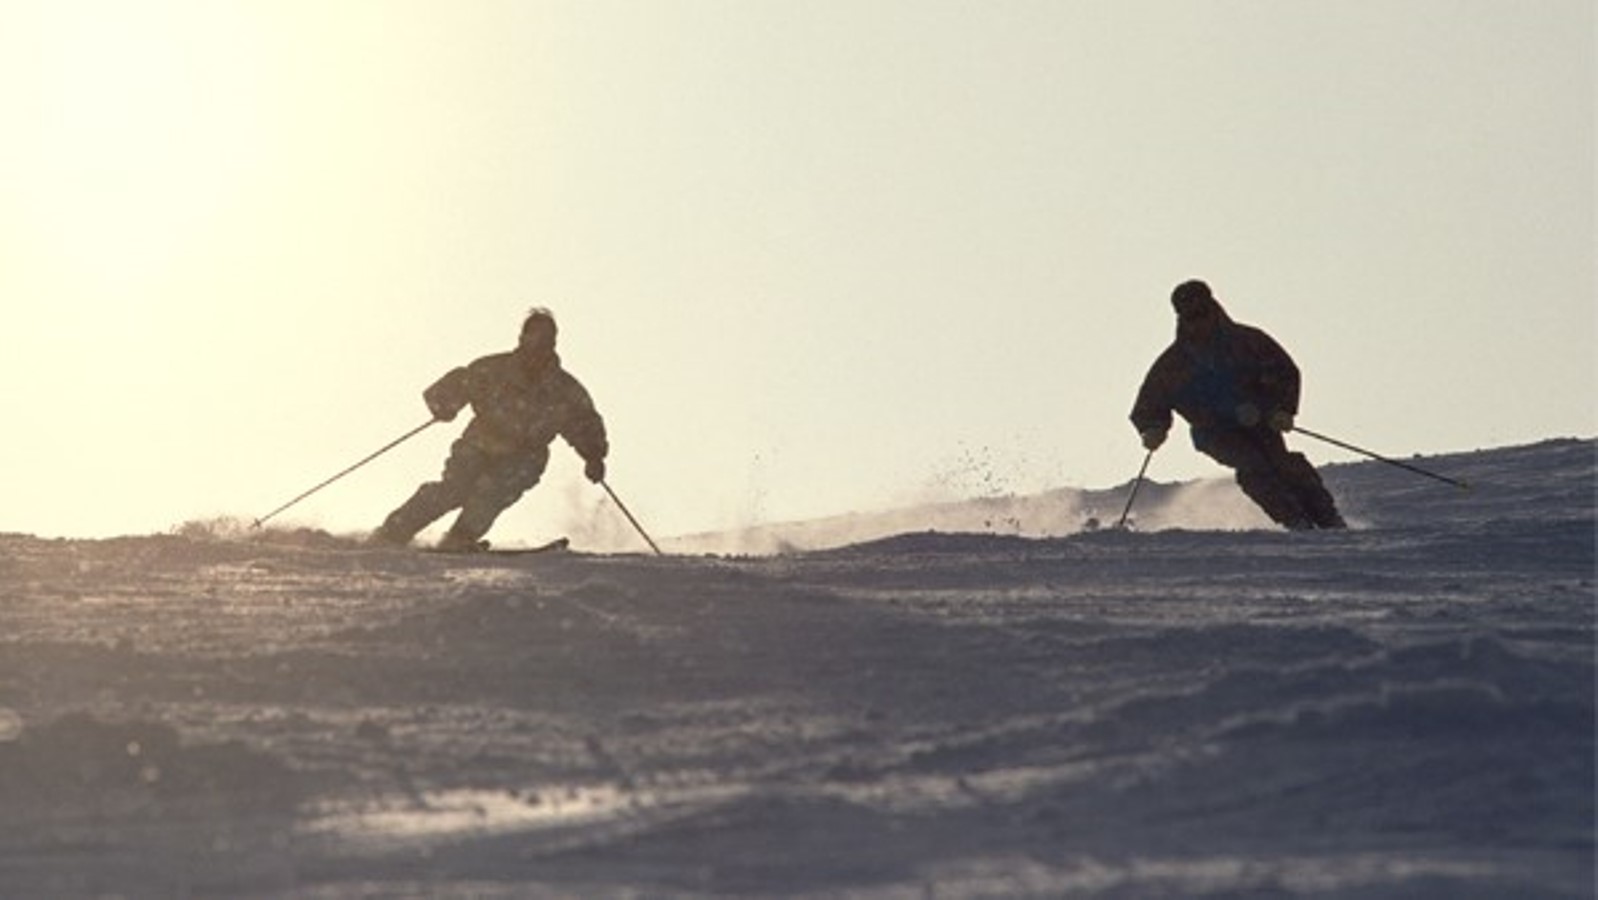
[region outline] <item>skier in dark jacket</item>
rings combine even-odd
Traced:
[[[549,445],[558,434],[585,460],[586,478],[596,483],[604,480],[608,445],[604,423],[585,388],[563,368],[555,351],[557,325],[548,309],[532,309],[522,327],[516,350],[487,356],[449,372],[423,392],[424,400],[437,421],[450,421],[468,404],[476,414],[451,449],[440,480],[421,485],[409,500],[391,513],[371,538],[374,543],[405,545],[424,528],[453,509],[461,511],[437,547],[448,551],[471,551],[486,546],[482,539],[497,517],[539,481],[549,460]]]
[[[1176,411],[1189,423],[1194,447],[1234,470],[1240,488],[1276,522],[1290,529],[1341,528],[1346,525],[1315,469],[1302,454],[1288,451],[1282,433],[1292,430],[1300,395],[1300,372],[1288,354],[1264,331],[1232,321],[1216,300],[1207,284],[1194,280],[1177,286],[1171,297],[1178,319],[1176,339],[1155,361],[1141,386],[1130,419],[1150,452],[1163,445]]]

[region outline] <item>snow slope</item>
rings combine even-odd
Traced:
[[[1327,479],[1360,529],[1311,535],[1242,528],[1227,484],[1152,486],[1139,500],[1140,529],[1027,538],[1028,520],[1069,532],[1091,514],[1113,522],[1124,492],[1011,498],[1016,521],[969,533],[924,530],[949,509],[856,544],[766,557],[555,554],[481,559],[363,549],[324,534],[281,531],[252,537],[205,532],[84,542],[0,535],[0,897],[1035,896],[1592,897],[1594,888],[1594,442],[1563,440],[1424,460],[1478,486],[1467,494],[1375,463],[1330,467]]]
[[[1000,494],[900,509],[858,512],[810,521],[769,523],[726,532],[689,535],[665,541],[668,549],[687,553],[764,554],[824,549],[917,531],[1006,534],[1030,537],[1060,537],[1116,525],[1125,510],[1131,483],[1105,490],[1059,489],[1032,495]],[[1564,441],[1529,447],[1456,455],[1438,460],[1431,469],[1437,474],[1475,484],[1479,475],[1491,475],[1474,494],[1460,495],[1439,482],[1392,467],[1367,463],[1326,465],[1321,471],[1353,526],[1419,524],[1492,515],[1534,514],[1545,498],[1523,492],[1547,474],[1514,474],[1514,468],[1537,466],[1542,452],[1564,446],[1558,462],[1579,467],[1582,461],[1582,441]],[[1235,486],[1229,476],[1167,485],[1157,481],[1158,457],[1131,510],[1130,524],[1137,530],[1252,530],[1273,528],[1269,519]],[[603,517],[605,543],[639,547],[639,538],[621,530],[619,514]]]

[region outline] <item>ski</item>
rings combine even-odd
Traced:
[[[524,555],[535,554],[565,550],[569,548],[570,542],[568,538],[563,536],[539,545],[528,547],[506,548],[487,548],[485,552],[504,555]]]
[[[500,556],[541,554],[568,549],[570,543],[569,538],[563,536],[539,545],[524,547],[494,548],[486,541],[480,541],[476,547],[468,549],[441,549],[436,547],[422,548],[422,552],[461,556],[487,555]]]

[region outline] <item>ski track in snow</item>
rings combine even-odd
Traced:
[[[764,556],[550,555],[464,558],[353,548],[347,540],[289,531],[248,538],[173,535],[85,541],[0,537],[0,896],[1086,896],[1589,897],[1594,892],[1594,442],[1553,441],[1427,461],[1478,485],[1466,495],[1372,463],[1329,468],[1328,481],[1360,528],[1338,534],[1151,529],[1201,493],[1213,497],[1229,487],[1151,485],[1139,504],[1140,531],[1053,536],[905,532],[814,552]],[[1073,512],[1114,506],[1114,493],[1072,495]]]

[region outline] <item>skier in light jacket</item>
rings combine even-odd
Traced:
[[[1194,448],[1235,470],[1240,488],[1276,522],[1290,529],[1341,528],[1346,525],[1314,467],[1301,454],[1287,450],[1282,433],[1292,430],[1299,403],[1300,373],[1290,356],[1266,332],[1231,320],[1205,283],[1194,280],[1178,285],[1170,298],[1178,317],[1176,340],[1155,360],[1139,391],[1130,419],[1150,452],[1164,443],[1175,411],[1189,423]]]
[[[486,547],[482,539],[497,517],[539,481],[549,460],[549,444],[561,435],[585,461],[585,476],[596,484],[604,479],[608,445],[604,423],[584,386],[561,366],[555,347],[558,329],[548,309],[532,309],[523,324],[516,350],[482,357],[447,373],[423,392],[423,399],[437,421],[449,421],[470,404],[475,416],[453,444],[440,480],[422,484],[406,502],[392,512],[370,538],[376,544],[407,545],[419,531],[453,509],[461,510],[437,547],[462,553]]]

